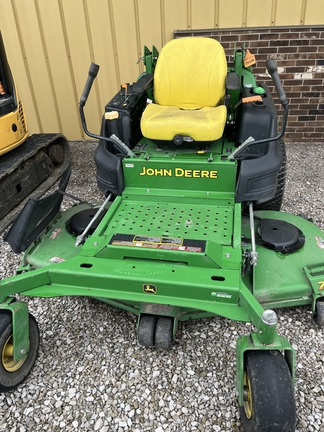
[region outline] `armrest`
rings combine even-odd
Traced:
[[[139,79],[133,86],[132,91],[135,93],[142,93],[149,88],[152,87],[153,79],[153,74],[143,74]]]

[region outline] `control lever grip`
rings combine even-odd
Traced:
[[[93,83],[98,73],[99,69],[99,65],[95,64],[96,63],[91,63],[89,70],[87,79],[82,95],[80,99],[80,106],[84,106],[87,100]]]
[[[283,106],[288,105],[288,101],[284,90],[283,89],[279,76],[277,66],[275,60],[271,59],[267,60],[266,65],[269,74],[270,74],[276,88],[280,101]]]

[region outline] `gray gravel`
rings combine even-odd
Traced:
[[[235,341],[237,336],[250,332],[250,324],[236,323],[218,317],[184,323],[180,329],[179,339],[171,351],[163,352],[137,346],[135,333],[136,317],[91,299],[70,298],[28,299],[30,310],[35,316],[40,326],[41,338],[39,357],[29,377],[16,391],[0,395],[0,431],[12,432],[37,431],[108,431],[157,432],[170,431],[241,431],[235,395]],[[298,352],[296,394],[298,414],[297,431],[324,431],[324,351],[323,330],[319,330],[312,322],[309,307],[279,311],[279,333],[286,336]],[[324,144],[289,144],[288,149],[289,167],[284,209],[293,213],[306,213],[324,230],[323,194],[324,190],[323,170]],[[96,188],[92,159],[95,143],[72,143],[74,173],[70,182],[69,191],[89,199],[102,199]],[[18,259],[1,240],[0,277],[8,277],[14,273]]]

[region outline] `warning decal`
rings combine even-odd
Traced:
[[[109,244],[113,246],[134,247],[146,248],[164,250],[169,250],[185,252],[196,252],[201,253],[205,251],[206,243],[205,241],[186,239],[167,237],[144,236],[140,235],[135,236],[126,234],[114,234],[110,240]]]

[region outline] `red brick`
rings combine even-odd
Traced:
[[[319,120],[323,121],[324,120],[323,116],[324,118],[324,110],[321,110],[317,108],[312,108],[309,110],[309,114],[312,115],[316,115],[316,119]]]
[[[291,115],[303,116],[307,116],[308,112],[307,111],[303,111],[298,109],[292,110],[291,108],[289,111]],[[297,120],[300,121],[302,120]]]
[[[309,138],[313,140],[317,139],[321,140],[323,138],[322,134],[315,132],[304,133],[305,138]]]
[[[310,44],[310,40],[308,39],[297,39],[293,41],[292,41],[291,45],[298,46],[309,46]]]
[[[278,40],[280,37],[280,33],[276,32],[274,33],[260,33],[260,40],[272,40],[274,39]]]
[[[319,31],[314,31],[316,32],[310,31],[306,31],[308,32],[301,32],[300,34],[302,38],[307,39],[312,39],[312,40],[316,39],[320,39],[321,37],[321,32]]]
[[[263,48],[261,52],[259,53],[262,53],[264,55],[268,54],[269,55],[273,53],[274,54],[276,54],[278,50],[277,47],[276,47],[271,46]]]
[[[286,81],[284,79],[284,86],[286,91],[295,92],[301,94],[301,92],[307,90],[305,91],[310,91],[311,87],[309,85],[308,87],[303,85],[298,85],[288,86]]]
[[[306,110],[310,111],[308,110],[315,110],[317,109],[317,105],[316,103],[310,104],[311,103],[303,104],[303,103],[299,105],[300,109]]]
[[[279,36],[280,39],[295,39],[299,36],[294,32],[295,33],[285,32],[284,33],[280,33]]]
[[[288,80],[284,80],[285,85],[289,86],[289,85],[293,86],[294,84],[297,85],[301,85],[302,87],[302,81],[304,80],[300,79],[290,79]]]
[[[257,34],[246,34],[240,35],[241,39],[241,40],[250,41],[256,41],[260,40],[260,35],[256,33]]]
[[[303,126],[301,122],[293,121],[288,120],[288,123],[286,123],[290,126],[289,127],[297,129],[295,128],[302,128]]]
[[[308,103],[305,101],[309,101],[309,98],[304,96],[299,92],[291,92],[287,91],[287,89],[284,85],[284,89],[288,98],[290,98],[299,103]]]
[[[311,85],[312,92],[313,91],[318,91],[322,92],[322,94],[324,93],[324,89],[323,84],[321,85]]]
[[[298,64],[298,65],[291,67],[287,67],[287,69],[286,69],[288,73],[292,73],[293,74],[298,73],[302,73],[307,72],[307,67],[303,64]]]
[[[297,53],[297,51],[298,51],[296,46],[278,46],[278,52],[281,53]]]
[[[268,47],[269,45],[269,41],[267,40],[261,40],[263,41],[257,40],[259,41],[251,41],[248,43],[248,47],[251,48],[261,48]]]
[[[304,80],[304,84],[307,85],[323,85],[323,80],[319,79],[315,79],[315,78],[312,80]],[[322,87],[322,91],[324,90]]]
[[[310,39],[310,45],[314,45],[313,46],[315,45],[320,47],[324,45],[324,38],[319,38],[317,39]]]
[[[315,46],[298,46],[298,52],[304,53],[303,52],[309,53],[312,52],[317,52],[317,47]]]
[[[221,36],[221,40],[223,41],[223,40],[227,42],[233,41],[237,41],[239,39],[234,35],[223,35],[225,36]]]

